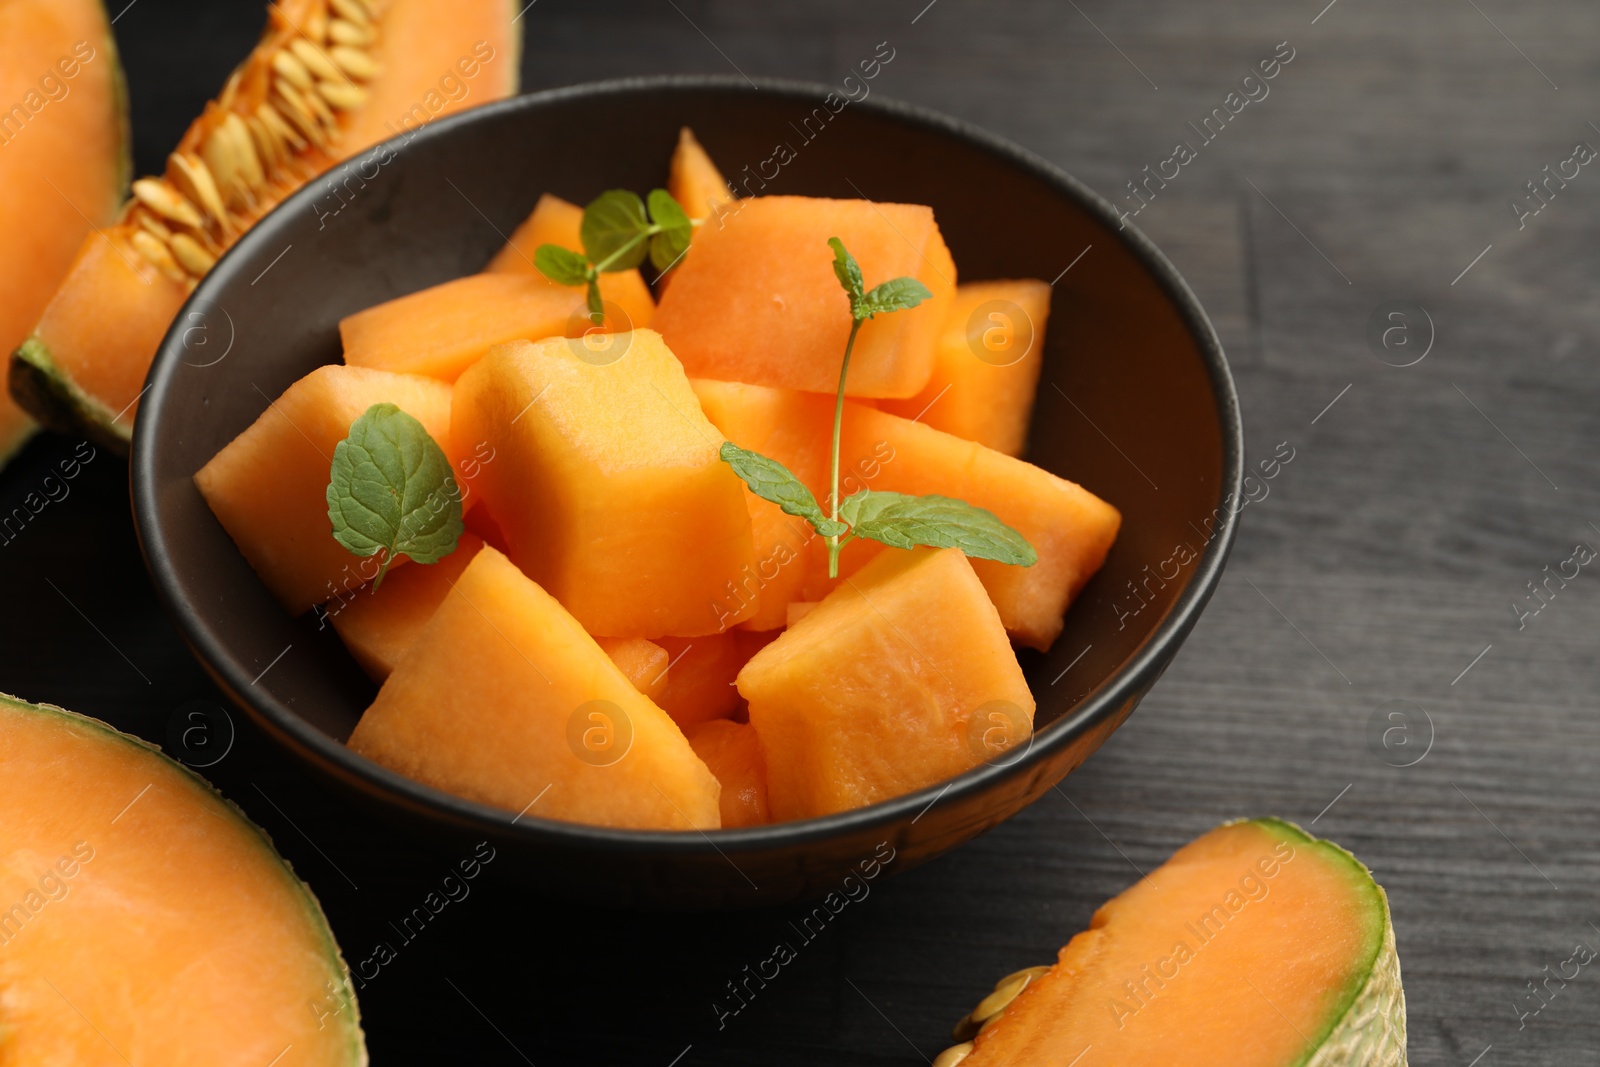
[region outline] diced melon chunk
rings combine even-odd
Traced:
[[[625,638],[597,637],[596,641],[635,688],[659,705],[667,686],[670,657],[662,646],[643,638]]]
[[[326,615],[352,656],[375,682],[385,680],[419,635],[452,586],[484,543],[475,535],[463,533],[454,552],[433,564],[419,564],[392,571],[377,589],[367,587],[345,594],[327,604]]]
[[[718,214],[718,209],[734,201],[728,182],[688,127],[682,127],[672,158],[667,189],[692,219],[704,219]]]
[[[1027,739],[1036,707],[998,615],[967,559],[957,549],[886,550],[749,661],[738,677],[738,689],[749,702],[749,718],[766,756],[771,813],[776,820],[814,817],[874,803],[946,780]]]
[[[441,447],[449,440],[451,389],[437,380],[358,367],[330,365],[315,370],[289,387],[252,425],[220,451],[195,476],[195,482],[215,514],[259,576],[292,615],[357,588],[377,573],[373,562],[356,558],[333,538],[326,496],[334,447],[348,435],[350,425],[375,403],[392,403],[418,420]]]
[[[734,828],[762,825],[771,821],[767,788],[765,762],[758,737],[750,724],[719,719],[706,722],[690,730],[687,736],[690,744],[721,784],[720,807],[722,828]]]
[[[574,251],[582,252],[580,234],[583,212],[581,207],[550,194],[543,194],[531,214],[513,233],[506,244],[484,270],[493,273],[538,274],[534,256],[542,244],[552,244]],[[616,331],[650,326],[655,304],[648,286],[636,268],[625,271],[604,273],[599,280],[602,297],[622,309],[629,323],[608,323]]]
[[[734,713],[741,700],[733,682],[750,655],[742,648],[738,631],[730,631],[693,638],[661,637],[655,640],[666,653],[670,667],[657,702],[684,730],[709,720],[726,718]]]
[[[752,608],[733,597],[734,584],[754,561],[745,485],[717,455],[723,438],[705,418],[677,359],[653,330],[616,335],[620,357],[609,363],[589,362],[563,339],[500,346],[462,376],[455,388],[451,433],[455,455],[468,454],[482,441],[496,451],[474,483],[496,520],[519,567],[556,597],[594,634],[619,637],[696,636],[717,633],[748,616]]]
[[[798,197],[753,198],[699,228],[691,251],[674,271],[653,322],[693,376],[834,393],[851,324],[849,301],[833,272],[829,238],[838,237],[858,261],[868,288],[901,275],[919,279],[934,295],[915,309],[875,317],[863,326],[855,343],[846,393],[863,397],[909,397],[924,388],[932,372],[935,342],[954,288],[955,268],[928,206]]]
[[[707,829],[719,827],[719,784],[669,717],[635,688],[576,620],[554,599],[493,548],[481,548],[362,717],[348,743],[353,750],[405,776],[474,801],[539,817],[640,829]]]

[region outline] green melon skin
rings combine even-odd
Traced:
[[[269,836],[241,810],[192,769],[166,756],[156,745],[120,731],[103,721],[53,705],[34,704],[0,691],[0,715],[12,713],[49,716],[81,728],[85,727],[133,750],[158,766],[157,771],[172,771],[191,785],[202,802],[213,806],[221,817],[233,823],[241,834],[253,839],[272,859],[304,905],[308,921],[323,939],[323,953],[336,984],[339,1009],[329,1013],[346,1032],[348,1052],[344,1060],[347,1067],[369,1067],[369,1059],[351,975],[321,905],[307,884],[299,879],[288,862],[279,856]]]
[[[115,412],[80,387],[54,360],[47,345],[36,336],[30,336],[11,356],[8,374],[8,385],[13,399],[44,427],[58,432],[80,436],[113,454],[127,457],[133,429],[129,420],[118,421]]]

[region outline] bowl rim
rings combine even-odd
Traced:
[[[168,384],[183,364],[180,327],[190,308],[215,302],[213,293],[231,282],[244,253],[268,241],[322,192],[315,178],[290,195],[242,236],[196,286],[157,350],[133,434],[129,471],[132,508],[141,551],[161,601],[193,653],[226,694],[278,740],[339,778],[356,778],[389,803],[475,830],[573,849],[628,850],[665,855],[759,852],[867,832],[924,812],[940,800],[969,797],[1028,770],[1100,724],[1159,677],[1173,647],[1187,636],[1218,584],[1237,532],[1240,514],[1225,503],[1240,496],[1243,472],[1243,427],[1236,388],[1219,338],[1191,288],[1157,246],[1100,194],[1042,157],[973,124],[918,105],[876,95],[851,104],[879,116],[965,141],[1036,178],[1109,227],[1175,305],[1206,366],[1222,437],[1221,524],[1200,554],[1193,576],[1165,617],[1133,656],[1069,713],[1035,734],[1021,757],[983,764],[945,781],[871,805],[831,815],[754,827],[695,832],[621,829],[519,814],[462,798],[398,774],[351,751],[252,682],[182,592],[180,559],[159,526],[158,479],[152,456]],[[815,103],[834,89],[826,84],[795,80],[714,74],[637,76],[590,82],[515,96],[438,119],[382,144],[453,138],[457,131],[502,115],[578,99],[680,91],[754,93]]]

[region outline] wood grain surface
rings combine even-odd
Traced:
[[[1600,547],[1600,300],[1600,166],[1586,166],[1520,229],[1510,203],[1582,141],[1600,148],[1600,8],[1575,0],[1519,5],[1503,0],[1220,0],[1211,3],[1018,0],[739,4],[699,0],[539,0],[524,12],[526,89],[639,73],[726,72],[837,82],[886,40],[896,56],[870,89],[952,113],[1019,142],[1119,201],[1125,183],[1166,158],[1259,62],[1287,42],[1295,57],[1134,219],[1176,262],[1213,316],[1238,376],[1252,464],[1286,442],[1295,456],[1250,507],[1224,582],[1183,652],[1134,717],[1061,789],[1001,828],[907,877],[874,883],[734,1015],[725,987],[794,935],[788,910],[705,917],[620,915],[547,900],[486,870],[409,942],[396,929],[451,866],[307,782],[236,712],[233,748],[206,772],[273,836],[323,900],[353,966],[392,952],[360,992],[375,1063],[894,1065],[925,1063],[948,1043],[948,1029],[1004,972],[1049,959],[1101,903],[1215,822],[1242,815],[1281,814],[1346,845],[1372,866],[1391,897],[1409,1006],[1413,1066],[1494,1067],[1600,1064],[1600,971],[1585,970],[1543,1004],[1528,989],[1583,942],[1600,947],[1599,571],[1587,567],[1523,623],[1513,606],[1582,542]],[[156,605],[133,541],[123,461],[101,454],[0,553],[9,610],[0,647],[0,689],[73,707],[163,742],[216,694]],[[115,23],[131,82],[139,171],[149,172],[255,37],[263,14],[255,1],[134,0]],[[77,442],[42,438],[0,476],[0,511],[15,507]],[[1368,345],[1368,322],[1408,302],[1407,349]]]

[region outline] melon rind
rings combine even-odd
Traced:
[[[8,387],[14,399],[44,427],[62,433],[77,434],[117,455],[128,455],[133,427],[118,420],[117,414],[79,386],[53,359],[48,346],[36,336],[30,336],[12,355],[8,372]]]

